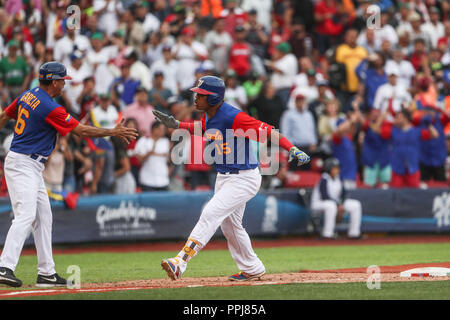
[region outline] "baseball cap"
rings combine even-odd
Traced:
[[[19,47],[19,42],[13,39],[9,41],[7,45],[8,47],[8,48],[13,46],[18,47]]]
[[[109,99],[110,97],[109,93],[105,92],[107,93],[99,93],[98,95],[99,99]]]
[[[410,13],[408,17],[408,21],[417,21],[421,20],[421,18],[419,14],[416,12],[414,11]]]
[[[96,32],[91,35],[91,39],[95,39],[102,40],[103,38],[103,34],[100,32]]]
[[[316,75],[316,71],[313,69],[311,68],[307,70],[306,73],[308,76],[314,76]]]
[[[432,7],[430,7],[429,10],[430,13],[435,13],[440,14],[440,12],[439,8],[438,8],[434,6]]]
[[[75,50],[70,56],[70,60],[73,61],[77,59],[81,59],[84,55],[81,51],[77,50]]]
[[[285,53],[289,53],[291,50],[291,45],[287,42],[283,42],[279,43],[276,47],[276,49],[280,51],[281,52]]]
[[[225,74],[226,77],[236,78],[237,77],[237,73],[232,69],[228,69]]]
[[[191,26],[187,26],[183,28],[181,34],[184,35],[193,36],[195,35],[195,31],[194,28],[190,27]]]
[[[146,92],[147,94],[147,89],[145,87],[141,86],[140,86],[136,89],[136,93],[141,92]]]
[[[328,86],[329,84],[328,80],[324,79],[319,79],[321,80],[317,80],[316,83],[317,86]]]
[[[241,32],[245,30],[244,26],[242,25],[238,25],[235,27],[235,31],[237,32]]]
[[[153,77],[156,78],[158,76],[164,76],[164,73],[160,70],[158,70],[154,72]]]

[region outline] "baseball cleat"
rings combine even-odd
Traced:
[[[21,287],[22,285],[22,281],[15,277],[14,273],[11,269],[4,267],[0,267],[0,284],[4,284],[13,287]]]
[[[68,283],[67,280],[61,277],[56,273],[55,274],[48,276],[38,274],[37,280],[36,283],[36,287],[44,287],[42,288],[51,287],[66,287]]]
[[[161,264],[162,268],[166,271],[168,275],[172,280],[176,280],[181,278],[182,273],[177,261],[175,257],[171,259],[166,259],[162,260]]]
[[[265,271],[261,273],[253,275],[251,275],[242,271],[240,271],[240,272],[230,276],[228,279],[231,281],[249,281],[255,279],[260,279],[265,273]]]

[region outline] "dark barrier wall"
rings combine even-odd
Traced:
[[[63,243],[157,239],[186,239],[198,219],[203,207],[213,194],[209,192],[162,192],[160,193],[145,193],[127,196],[108,195],[104,196],[81,197],[76,210],[67,210],[61,202],[52,202],[53,212],[53,243]],[[362,201],[363,211],[362,232],[437,232],[450,231],[450,189],[432,189],[428,190],[414,189],[378,190],[362,189],[349,192],[349,196]],[[307,190],[303,196],[299,196],[298,190],[280,190],[276,191],[260,193],[247,204],[243,223],[250,236],[271,236],[303,234],[311,230],[307,205],[311,190]],[[12,214],[8,199],[1,199],[0,204],[0,243],[3,244],[12,219]],[[31,236],[26,243],[33,242]],[[222,235],[219,228],[218,235]]]

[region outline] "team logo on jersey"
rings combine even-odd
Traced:
[[[223,136],[221,132],[218,130],[217,129],[215,133],[212,133],[206,132],[206,138],[210,141],[219,141],[223,140]]]
[[[52,77],[52,73],[48,74],[47,73],[46,78],[51,78]]]
[[[71,119],[71,115],[70,114],[68,115],[67,116],[65,120],[67,122],[69,122]]]

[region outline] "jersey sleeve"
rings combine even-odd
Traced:
[[[260,142],[265,142],[270,135],[273,126],[271,126],[250,116],[244,112],[239,112],[236,116],[233,122],[232,128],[235,132],[235,136],[243,136],[252,140]]]
[[[5,110],[4,112],[6,113],[8,117],[13,119],[17,119],[17,104],[18,98],[16,98]]]
[[[64,108],[60,106],[51,111],[47,116],[45,120],[47,123],[51,125],[63,136],[72,131],[79,123],[78,121],[69,114],[68,114]]]

